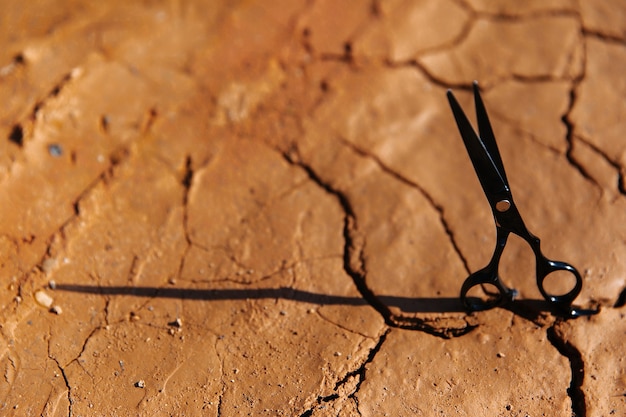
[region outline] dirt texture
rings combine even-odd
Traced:
[[[626,80],[626,1],[355,0],[345,4],[329,0],[250,1],[4,1],[0,5],[0,414],[4,416],[419,416],[450,415],[595,417],[626,414],[626,184]],[[519,300],[501,308],[468,314],[457,299],[463,279],[489,262],[495,243],[494,222],[446,101],[446,90],[451,87],[472,119],[471,81],[479,80],[518,208],[548,257],[573,263],[583,274],[584,288],[575,305],[599,310],[598,315],[568,320],[549,308],[535,285],[533,252],[522,240],[512,238],[502,260],[501,278],[519,291]]]

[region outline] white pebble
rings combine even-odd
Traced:
[[[48,309],[52,306],[53,302],[53,298],[51,297],[46,293],[42,290],[35,292],[35,299],[37,303],[44,307]]]

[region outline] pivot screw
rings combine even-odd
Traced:
[[[501,212],[505,212],[511,207],[511,203],[510,201],[505,199],[505,200],[498,201],[495,206],[498,211]]]

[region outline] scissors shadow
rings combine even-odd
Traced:
[[[358,306],[371,305],[366,299],[359,297],[332,295],[301,290],[288,287],[252,289],[193,289],[121,286],[101,286],[66,284],[57,284],[55,290],[102,295],[114,295],[157,298],[170,298],[190,300],[218,301],[225,300],[282,299],[321,305],[339,305]],[[388,307],[395,307],[406,313],[460,313],[466,311],[458,297],[418,297],[384,296],[376,296],[378,302]],[[535,316],[538,312],[551,310],[549,304],[543,300],[521,300],[502,307],[517,314]]]

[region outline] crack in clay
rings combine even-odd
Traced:
[[[194,244],[192,241],[189,230],[189,197],[193,183],[194,176],[196,173],[193,169],[193,162],[191,156],[187,155],[185,158],[185,164],[184,173],[181,182],[183,189],[182,205],[183,209],[183,214],[182,223],[184,238],[186,242],[186,246],[183,251],[176,275],[179,280],[182,275],[182,272],[184,268],[185,262],[190,250]]]
[[[224,372],[225,367],[224,362],[225,364],[225,359],[219,352],[218,348],[218,344],[223,338],[223,336],[218,336],[215,342],[214,348],[220,364],[220,371],[222,387],[218,397],[217,412],[217,417],[221,417],[222,415],[223,398],[225,394],[226,390],[226,384]]]
[[[318,409],[324,407],[324,403],[333,403],[336,401],[349,399],[355,402],[357,412],[361,415],[361,413],[358,409],[359,403],[356,395],[360,389],[361,385],[366,380],[367,365],[373,362],[374,358],[380,350],[392,328],[387,328],[379,337],[375,346],[370,350],[366,359],[357,369],[350,371],[340,380],[336,383],[333,389],[334,393],[326,396],[318,396],[314,405],[302,413],[299,417],[310,417]],[[341,388],[353,382],[356,379],[356,383],[349,393],[340,393]]]
[[[578,86],[582,81],[584,77],[584,72],[579,79],[573,80],[573,84],[569,94],[569,102],[567,110],[561,119],[566,128],[566,140],[568,145],[566,153],[567,160],[583,177],[597,187],[602,191],[604,190],[602,186],[587,170],[583,165],[577,161],[573,154],[573,149],[574,139],[584,142],[590,149],[598,155],[617,171],[617,191],[622,195],[626,195],[626,187],[619,163],[614,161],[601,149],[579,135],[574,135],[575,128],[573,121],[569,118],[574,107],[577,97],[576,90]]]
[[[64,87],[66,87],[73,77],[74,71],[69,71],[71,72],[65,74],[51,89],[45,96],[44,98],[40,100],[35,103],[31,112],[31,120],[36,121],[39,112],[46,104],[50,100],[59,96]]]
[[[344,212],[344,221],[343,234],[345,243],[344,245],[343,264],[345,272],[352,278],[358,290],[364,298],[383,318],[388,325],[393,325],[390,319],[392,314],[388,307],[382,303],[365,283],[365,274],[352,267],[351,262],[355,248],[356,238],[351,235],[356,226],[356,217],[353,209],[348,199],[345,195],[322,180],[314,169],[298,159],[294,161],[289,154],[282,154],[287,162],[304,170],[312,181],[328,193],[336,198]]]
[[[326,322],[327,322],[335,326],[340,329],[353,334],[363,337],[367,339],[372,339],[372,337],[360,332],[342,325],[333,321],[329,318],[323,315],[319,310],[315,310],[316,315]]]
[[[571,114],[574,108],[577,99],[577,95],[576,91],[579,85],[585,77],[586,67],[584,63],[583,67],[579,76],[571,80],[572,84],[569,93],[569,100],[567,108],[561,119],[566,129],[566,136],[565,136],[567,147],[565,155],[568,163],[578,171],[581,176],[603,192],[603,187],[588,171],[583,165],[577,161],[573,154],[574,142],[574,123],[571,119]],[[582,42],[583,48],[583,63],[587,62],[587,53],[584,42]]]
[[[626,195],[626,185],[624,181],[624,177],[621,171],[622,169],[621,165],[610,158],[608,154],[604,152],[604,151],[587,140],[579,136],[576,136],[576,139],[581,141],[585,143],[590,149],[598,155],[612,167],[617,171],[617,189],[618,193],[622,195]]]
[[[620,38],[619,36],[606,33],[602,33],[601,31],[592,29],[585,28],[583,27],[581,32],[583,36],[588,37],[592,37],[607,43],[612,44],[616,44],[620,46],[626,45],[626,38]]]
[[[299,158],[294,158],[293,152],[290,153],[282,153],[283,157],[291,164],[299,167],[307,173],[312,181],[328,193],[336,198],[344,212],[344,225],[343,230],[344,242],[343,267],[347,275],[351,277],[357,289],[365,301],[380,314],[388,326],[408,330],[422,331],[431,335],[446,339],[457,337],[467,334],[477,327],[464,319],[466,326],[459,328],[437,327],[431,323],[437,323],[437,319],[430,321],[415,317],[404,317],[393,314],[387,305],[382,302],[366,284],[366,261],[363,255],[363,249],[364,243],[358,241],[363,239],[354,235],[357,223],[355,213],[346,195],[325,182],[313,169]],[[353,264],[358,263],[358,268]]]
[[[455,239],[452,229],[446,220],[443,206],[435,201],[435,198],[424,188],[414,181],[397,172],[384,163],[378,156],[374,154],[362,149],[345,139],[341,138],[341,142],[359,155],[375,162],[378,167],[385,173],[391,176],[395,179],[415,189],[422,194],[422,195],[436,211],[438,214],[440,222],[446,233],[455,252],[461,261],[468,275],[470,274],[470,269],[467,261]]]
[[[74,401],[72,397],[72,389],[65,371],[63,366],[59,362],[56,358],[51,355],[50,350],[50,343],[48,340],[48,358],[55,362],[64,380],[65,385],[67,389],[68,407],[68,417],[71,417],[73,414],[73,405]]]
[[[480,18],[490,19],[496,21],[503,21],[510,22],[523,21],[527,19],[532,19],[542,17],[560,17],[564,16],[569,17],[575,16],[578,17],[579,13],[573,9],[560,8],[537,10],[521,14],[512,14],[508,13],[504,10],[492,13],[488,12],[475,10],[472,6],[471,3],[465,0],[452,0],[458,5],[466,11],[473,19]]]
[[[560,320],[547,329],[547,338],[550,342],[558,351],[562,355],[569,361],[571,370],[571,379],[570,386],[566,391],[571,400],[572,406],[572,417],[586,417],[586,402],[584,393],[582,389],[582,385],[584,380],[584,362],[580,351],[564,337],[557,332],[556,327],[561,321]]]

